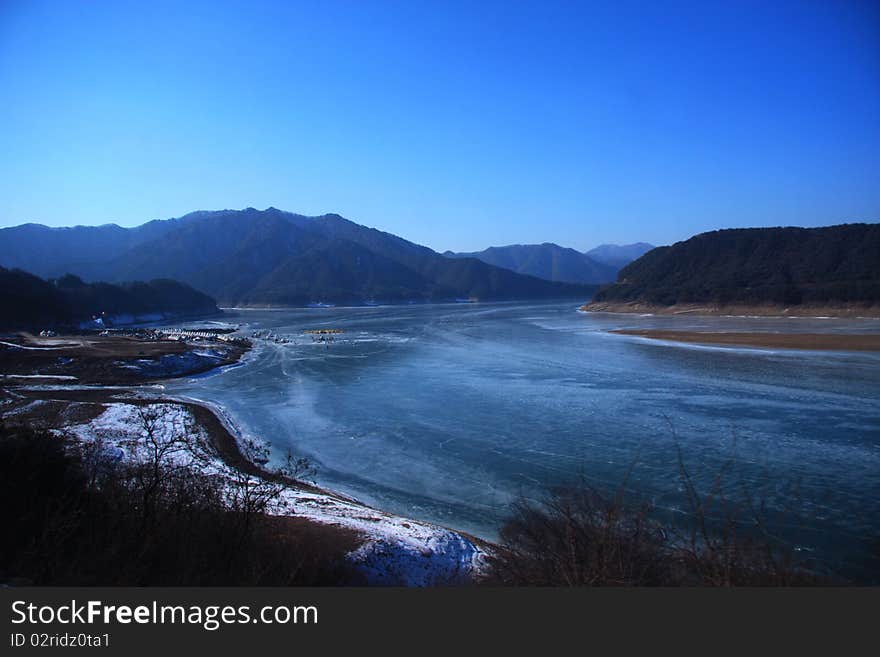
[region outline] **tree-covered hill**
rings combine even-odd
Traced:
[[[743,305],[816,306],[850,305],[869,306],[880,304],[880,224],[845,224],[820,228],[765,228],[720,230],[701,234],[671,246],[655,248],[621,270],[616,283],[599,290],[592,304],[642,304],[660,306],[683,304]]]
[[[75,325],[97,318],[107,323],[166,317],[179,317],[212,314],[218,312],[215,301],[206,295],[176,281],[164,279],[115,285],[104,283],[86,283],[74,275],[66,275],[57,279],[45,280],[21,270],[0,267],[0,330],[19,329],[31,329]]]

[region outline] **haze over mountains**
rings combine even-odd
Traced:
[[[451,258],[476,258],[491,265],[504,268],[518,273],[553,281],[591,285],[613,282],[620,268],[654,247],[650,244],[642,243],[622,246],[605,244],[585,253],[551,243],[515,245],[488,248],[480,252],[458,253],[448,251],[443,254]]]
[[[486,300],[589,297],[594,288],[524,275],[471,258],[450,258],[391,234],[362,226],[334,214],[310,217],[270,208],[262,210],[251,209],[195,212],[177,219],[153,221],[131,229],[110,225],[93,227],[51,228],[33,223],[0,230],[0,266],[19,268],[47,278],[72,273],[86,280],[117,282],[169,278],[184,282],[228,305],[303,305],[315,302],[357,303],[372,302],[438,301],[469,298]]]
[[[596,261],[615,267],[618,271],[631,262],[637,259],[655,247],[654,245],[644,242],[638,242],[632,244],[624,245],[604,244],[586,252],[586,255]]]

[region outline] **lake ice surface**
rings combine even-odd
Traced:
[[[511,502],[521,496],[539,498],[549,488],[581,479],[609,491],[622,486],[653,501],[661,514],[687,519],[677,459],[677,445],[696,484],[705,491],[726,466],[725,491],[735,499],[746,489],[763,502],[771,529],[805,553],[851,573],[876,573],[880,522],[880,353],[826,352],[709,347],[661,342],[609,333],[618,327],[721,331],[880,332],[879,320],[652,316],[580,313],[575,302],[554,302],[228,311],[227,321],[241,324],[244,334],[260,329],[291,340],[287,344],[259,340],[244,364],[210,376],[168,383],[168,391],[223,405],[244,431],[269,441],[279,462],[287,450],[309,457],[318,467],[318,483],[383,509],[494,538]],[[346,331],[329,344],[315,343],[303,329],[338,328]]]

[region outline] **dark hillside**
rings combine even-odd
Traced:
[[[600,290],[594,298],[594,303],[638,303],[666,306],[679,304],[752,305],[778,305],[782,306],[851,304],[869,306],[880,303],[880,224],[846,224],[835,226],[809,229],[803,228],[732,229],[704,233],[673,245],[654,249],[621,270],[617,282]]]
[[[0,329],[35,329],[73,325],[101,316],[109,323],[126,316],[131,320],[138,317],[155,316],[191,316],[212,314],[219,311],[213,299],[177,281],[159,279],[146,282],[134,282],[117,285],[105,283],[86,283],[72,274],[47,281],[21,270],[11,270],[0,267]]]

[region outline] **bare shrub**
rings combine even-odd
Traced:
[[[651,505],[627,495],[625,484],[611,497],[584,483],[552,491],[544,502],[519,501],[501,530],[499,547],[490,559],[487,582],[497,584],[552,586],[770,586],[828,584],[834,580],[819,577],[797,558],[793,550],[767,530],[762,505],[749,495],[735,503],[725,493],[723,483],[730,466],[725,463],[707,492],[699,493],[679,451],[679,473],[686,499],[687,521],[676,525],[660,523]]]
[[[69,435],[54,435],[24,427],[0,426],[0,522],[14,531],[0,533],[0,583],[51,585],[311,585],[353,583],[360,581],[345,556],[361,541],[355,532],[302,520],[269,515],[267,504],[283,479],[269,487],[252,480],[239,508],[229,505],[230,488],[236,484],[218,470],[205,472],[190,458],[190,449],[200,458],[208,458],[196,442],[205,438],[182,424],[173,431],[160,430],[161,418],[146,413],[140,417],[145,431],[135,447],[146,457],[134,463],[118,459],[107,440],[74,444]]]
[[[621,496],[610,498],[582,484],[571,488],[556,490],[544,504],[522,501],[515,504],[512,516],[502,528],[500,546],[490,563],[490,581],[503,584],[584,586],[662,584],[666,579],[666,565],[663,557],[664,533],[661,527],[649,518],[649,507],[644,505],[631,509],[624,504]]]

